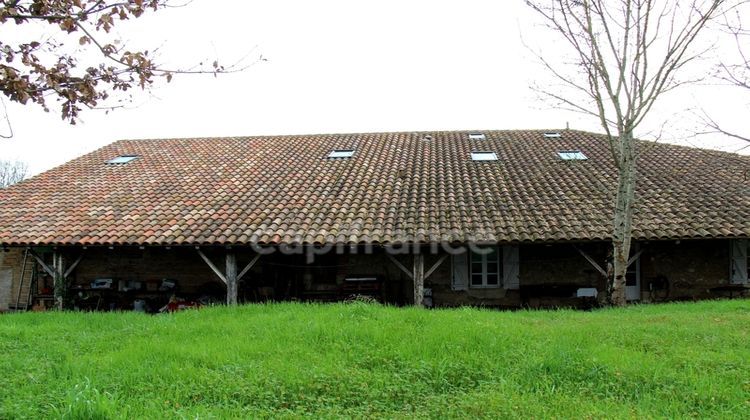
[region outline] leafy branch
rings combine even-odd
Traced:
[[[49,111],[48,98],[55,98],[60,106],[61,118],[75,124],[84,108],[95,109],[115,92],[124,92],[134,88],[149,89],[159,77],[170,82],[175,74],[216,74],[242,71],[248,67],[239,63],[226,67],[214,60],[210,68],[196,67],[185,69],[166,68],[158,64],[148,50],[132,51],[102,39],[120,22],[141,17],[147,13],[153,13],[168,7],[178,7],[165,0],[130,0],[126,1],[96,0],[4,0],[0,6],[0,25],[13,25],[27,29],[31,22],[40,22],[47,25],[65,40],[60,42],[53,36],[40,40],[12,43],[0,41],[0,90],[9,100],[23,104],[34,103]],[[93,65],[82,65],[78,57],[86,55],[65,51],[69,44],[99,57]]]

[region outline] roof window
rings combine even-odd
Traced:
[[[138,158],[138,156],[136,155],[120,155],[120,156],[113,158],[106,162],[107,164],[114,165],[119,165],[126,164]]]
[[[350,158],[354,155],[354,150],[352,149],[334,149],[328,154],[328,158],[331,159],[341,159]]]
[[[588,159],[586,155],[582,152],[578,150],[568,150],[564,151],[560,151],[558,152],[558,156],[563,160],[586,160]]]
[[[484,140],[486,139],[486,135],[484,133],[480,133],[476,132],[474,133],[469,133],[468,136],[470,140]]]
[[[497,161],[498,159],[497,155],[495,152],[487,151],[474,151],[472,152],[471,153],[471,159],[474,161]]]
[[[546,132],[542,135],[546,138],[562,138],[561,133],[557,132]]]

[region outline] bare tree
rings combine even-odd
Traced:
[[[28,167],[26,163],[19,161],[0,161],[0,188],[5,188],[22,180],[25,179],[28,174]]]
[[[527,4],[542,18],[546,25],[569,50],[572,60],[569,66],[551,62],[539,53],[538,57],[542,64],[561,84],[553,89],[539,89],[542,93],[556,101],[559,106],[586,114],[597,119],[606,135],[617,172],[617,184],[612,222],[613,261],[606,292],[608,304],[625,305],[625,278],[630,255],[637,174],[636,167],[638,152],[634,132],[643,122],[663,94],[686,84],[693,83],[696,79],[682,78],[685,67],[696,59],[702,51],[698,50],[697,40],[710,21],[721,14],[729,0],[694,0],[690,1],[658,0],[527,0]]]
[[[738,88],[742,93],[750,94],[750,29],[743,22],[743,17],[747,18],[750,7],[750,2],[739,2],[739,7],[733,9],[731,13],[727,13],[722,23],[723,30],[733,41],[736,53],[733,58],[723,57],[716,67],[715,77],[721,83]],[[719,134],[750,143],[750,132],[735,131],[728,128],[716,118],[704,110],[700,110],[699,117],[705,129],[697,133],[698,135],[711,134]]]

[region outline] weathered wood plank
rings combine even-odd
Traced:
[[[237,280],[240,281],[258,261],[261,255],[262,254],[257,254],[243,269],[239,274],[237,277]]]
[[[199,248],[196,248],[196,250],[200,256],[217,276],[226,284],[227,280],[225,276],[213,263]]]
[[[81,261],[83,257],[85,252],[82,252],[76,260],[65,270],[64,277],[66,278],[70,276]]]
[[[55,274],[53,269],[48,266],[43,260],[33,249],[29,248],[28,248],[30,255],[32,255],[45,272],[51,277],[54,278]]]
[[[606,270],[605,270],[590,256],[582,250],[574,245],[573,247],[601,274],[606,278],[607,277],[608,277]]]
[[[388,259],[392,262],[402,271],[410,278],[413,278],[413,273],[409,270],[400,262],[393,256],[390,254],[386,252],[386,255]]]
[[[424,294],[424,254],[418,253],[414,255],[413,271],[414,295],[414,302],[415,306],[423,306]]]
[[[445,254],[424,274],[424,279],[425,279],[429,278],[440,265],[444,262],[449,255]]]
[[[639,251],[628,260],[627,265],[628,267],[638,260],[639,256],[640,257],[644,250],[642,249],[639,250]]]
[[[235,252],[231,250],[227,250],[226,255],[226,264],[225,279],[227,286],[227,305],[236,305],[238,300],[238,286],[237,265]]]
[[[67,296],[67,287],[65,273],[65,260],[63,254],[60,250],[53,251],[54,284],[53,282],[55,304],[58,310],[64,310]]]

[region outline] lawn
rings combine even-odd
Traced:
[[[359,303],[320,305],[292,303],[213,308],[156,316],[133,313],[26,313],[0,316],[0,418],[35,417],[91,418],[163,418],[336,417],[704,417],[738,418],[750,416],[750,300],[632,306],[628,308],[581,312],[567,310],[503,312],[475,309],[424,310]]]

